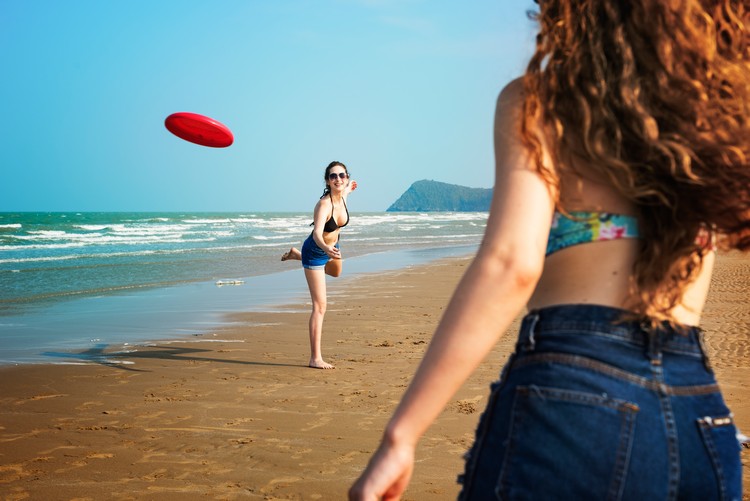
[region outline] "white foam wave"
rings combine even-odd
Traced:
[[[254,227],[261,229],[266,229],[283,232],[298,231],[302,228],[308,228],[310,223],[312,220],[312,216],[307,216],[303,217],[299,216],[294,217],[276,218],[264,220],[259,219],[253,223]]]
[[[167,249],[153,249],[103,253],[89,253],[71,254],[55,256],[48,256],[13,258],[0,259],[0,264],[15,263],[25,263],[44,262],[65,261],[79,259],[105,259],[125,257],[135,257],[155,255],[161,256],[187,254],[197,252],[203,253],[212,252],[233,252],[245,250],[251,250],[263,248],[276,248],[280,247],[280,243],[274,242],[272,243],[261,243],[241,245],[212,246],[208,247],[191,247]],[[179,243],[198,243],[214,241],[216,239],[201,239],[203,240],[183,241]]]
[[[137,225],[114,224],[109,227],[111,232],[115,234],[140,235],[163,234],[169,234],[182,233],[190,231],[194,231],[194,227],[186,224],[154,225],[149,224]]]
[[[232,218],[229,220],[233,223],[257,223],[263,221],[262,219],[258,218]]]
[[[224,339],[211,339],[193,338],[188,339],[183,339],[171,340],[159,341],[158,344],[143,343],[140,345],[148,347],[160,345],[180,344],[189,343],[244,343],[244,340]],[[214,336],[217,334],[211,334]]]
[[[231,223],[233,220],[226,218],[228,219],[189,219],[183,220],[184,223],[191,224],[224,224]]]
[[[289,238],[289,236],[287,235],[278,235],[274,236],[260,235],[256,235],[252,237],[252,238],[256,240],[264,241],[273,240],[285,240]]]
[[[62,365],[79,366],[99,364],[116,365],[135,365],[135,362],[131,361],[123,360],[114,360],[106,358],[98,358],[94,357],[91,361],[79,361],[75,362],[71,361],[52,363],[52,365]],[[71,353],[69,358],[77,358],[81,356],[75,353]]]
[[[38,250],[42,249],[53,250],[78,248],[89,247],[100,245],[115,245],[132,246],[154,244],[176,244],[189,243],[210,242],[218,240],[216,236],[208,235],[203,237],[187,238],[181,235],[170,237],[141,237],[137,238],[117,237],[113,236],[94,239],[81,239],[77,241],[62,243],[18,245],[1,246],[0,250],[5,251],[15,251]]]
[[[46,249],[53,250],[89,246],[130,245],[172,244],[214,241],[218,239],[234,237],[235,232],[229,229],[224,228],[220,230],[198,230],[188,225],[129,226],[121,224],[108,225],[110,226],[92,225],[80,225],[79,229],[89,230],[85,233],[57,230],[34,230],[25,235],[13,235],[14,240],[30,243],[19,245],[6,245],[0,246],[0,250],[23,250]]]
[[[63,249],[80,248],[86,245],[82,243],[68,243],[66,244],[43,244],[21,245],[12,245],[4,246],[0,247],[0,250],[5,251],[17,251],[36,250],[45,249],[54,250]]]
[[[356,224],[359,226],[368,226],[391,223],[403,224],[410,223],[431,223],[442,222],[446,223],[455,222],[478,221],[486,221],[489,213],[483,212],[435,212],[423,213],[418,212],[414,213],[394,213],[374,214],[356,215]]]
[[[61,230],[32,230],[28,232],[28,235],[20,235],[16,238],[23,239],[59,239],[69,234],[65,231]]]

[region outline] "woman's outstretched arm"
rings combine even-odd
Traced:
[[[457,287],[414,378],[386,428],[381,444],[362,475],[350,490],[350,499],[398,499],[406,488],[412,473],[414,454],[417,442],[459,388],[485,357],[528,301],[541,274],[554,203],[548,187],[531,166],[529,157],[519,138],[521,99],[519,86],[513,83],[503,91],[498,101],[495,123],[496,175],[492,204],[485,234],[476,257]]]

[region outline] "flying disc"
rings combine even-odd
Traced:
[[[169,115],[165,120],[165,126],[172,133],[178,137],[187,141],[204,146],[221,148],[230,146],[233,142],[234,138],[230,129],[223,124],[209,117],[195,113],[185,112],[180,112]]]

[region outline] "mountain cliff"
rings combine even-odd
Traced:
[[[386,210],[390,212],[420,212],[443,211],[474,212],[489,211],[492,194],[492,189],[480,188],[472,188],[429,180],[421,180],[412,184],[404,194]]]

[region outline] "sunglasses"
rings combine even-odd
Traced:
[[[342,179],[346,179],[349,175],[345,172],[344,172],[337,173],[330,173],[328,177],[329,180],[334,181],[338,178]]]

